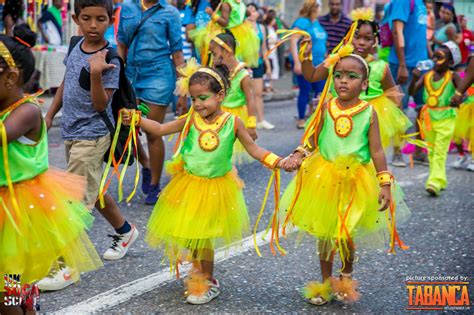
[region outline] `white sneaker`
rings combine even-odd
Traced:
[[[466,168],[468,171],[474,172],[474,160],[472,160]]]
[[[275,126],[267,121],[266,120],[262,120],[264,121],[257,123],[257,129],[262,129],[271,130],[275,128]]]
[[[131,246],[136,240],[139,234],[137,229],[133,224],[130,232],[122,234],[107,235],[113,239],[111,248],[110,246],[103,255],[104,260],[116,260],[120,259],[124,257]]]
[[[455,162],[452,163],[452,167],[456,169],[460,169],[462,168],[464,163],[465,163],[467,159],[467,155],[463,155],[463,156],[458,155]]]
[[[187,296],[186,301],[187,303],[197,305],[204,304],[208,303],[217,297],[220,293],[220,285],[217,279],[212,280],[214,281],[209,281],[210,288],[207,292],[200,296],[192,295]]]
[[[64,266],[59,269],[52,269],[47,277],[44,278],[37,283],[39,289],[43,291],[55,291],[63,289],[76,282],[79,281],[80,277],[79,272],[73,269],[66,266]]]

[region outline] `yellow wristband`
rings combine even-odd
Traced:
[[[282,160],[283,159],[270,151],[266,153],[261,162],[268,168],[271,169],[275,169],[278,163],[278,162]]]
[[[135,126],[139,126],[141,122],[142,116],[142,112],[138,110],[135,110],[134,113],[136,115],[136,119]]]
[[[380,187],[385,186],[391,185],[393,179],[393,175],[388,171],[382,171],[378,173],[377,172],[377,177],[379,184]]]
[[[213,22],[217,23],[219,21],[220,17],[220,16],[215,13],[214,13],[211,18]]]
[[[256,116],[249,116],[247,120],[247,126],[245,127],[253,129],[256,128],[257,122]]]

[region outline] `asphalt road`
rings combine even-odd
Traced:
[[[41,294],[41,311],[49,313],[55,311],[73,313],[82,312],[142,314],[157,313],[307,313],[383,313],[406,314],[407,300],[406,278],[412,276],[466,276],[470,278],[474,275],[473,231],[474,191],[474,173],[448,169],[449,187],[439,198],[429,197],[423,189],[428,170],[427,166],[415,166],[415,168],[397,168],[392,170],[403,187],[413,217],[399,229],[401,236],[410,247],[408,251],[390,255],[384,251],[362,252],[353,275],[360,283],[361,300],[354,304],[344,305],[334,302],[322,307],[317,307],[307,304],[301,297],[300,290],[308,280],[320,280],[319,265],[313,240],[308,237],[299,242],[295,242],[295,235],[291,235],[281,243],[289,253],[286,257],[272,256],[267,245],[261,245],[263,257],[258,257],[249,241],[227,253],[222,252],[214,274],[221,281],[222,293],[216,300],[204,306],[191,306],[184,302],[182,280],[176,280],[167,270],[162,254],[149,249],[143,240],[144,228],[153,207],[144,205],[144,196],[140,192],[129,204],[121,203],[121,208],[128,220],[136,225],[141,233],[140,238],[121,261],[104,262],[104,268],[82,275],[82,281],[60,292],[46,293]],[[260,131],[258,144],[281,155],[287,155],[297,144],[302,132],[295,128],[294,114],[296,110],[293,100],[266,104],[267,119],[277,126],[274,131]],[[256,162],[239,168],[239,174],[246,182],[245,194],[252,222],[255,222],[270,172]],[[89,235],[101,255],[112,242],[106,235],[114,231],[95,210],[96,221]],[[65,168],[64,151],[58,127],[50,130],[50,165]],[[131,168],[126,181],[126,191],[130,191],[133,173]],[[286,186],[293,174],[282,174],[282,186]],[[269,209],[262,222],[268,222]],[[111,189],[116,197],[116,185]],[[172,143],[167,143],[167,147],[171,149]],[[470,284],[471,297],[473,291]]]

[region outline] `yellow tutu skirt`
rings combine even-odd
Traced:
[[[235,142],[233,150],[233,162],[238,165],[249,163],[255,161],[247,152],[243,146],[238,139]],[[240,118],[247,128],[248,114],[247,106],[244,105],[239,107],[233,108],[222,106],[221,107],[223,111],[228,112]]]
[[[249,219],[242,191],[242,183],[234,172],[230,172],[222,177],[210,179],[191,175],[182,169],[182,163],[171,162],[167,167],[167,171],[173,173],[172,178],[168,185],[164,188],[149,220],[147,226],[146,242],[153,248],[160,248],[170,260],[170,264],[173,268],[180,261],[213,260],[213,250],[219,247],[226,246],[242,239],[244,234],[249,231]]]
[[[241,61],[245,62],[247,66],[253,68],[258,67],[259,54],[260,48],[260,41],[252,25],[247,21],[242,22],[244,23],[230,29],[237,42],[235,56]],[[207,27],[199,29],[195,29],[190,32],[190,38],[199,52],[201,57],[201,62],[203,65],[207,65],[209,61],[209,44],[212,38],[223,32],[223,28],[212,21],[208,23]]]
[[[58,258],[62,257],[67,266],[74,268],[79,272],[87,272],[101,267],[102,263],[93,245],[86,234],[86,229],[91,226],[94,218],[81,202],[84,193],[85,181],[82,177],[59,170],[51,169],[46,172],[30,180],[14,184],[14,190],[19,208],[18,214],[14,209],[11,196],[7,187],[0,187],[0,271],[5,274],[20,274],[22,283],[31,283],[44,278],[55,265]]]
[[[470,150],[472,151],[474,148],[474,100],[471,102],[467,102],[462,104],[459,109],[457,114],[456,123],[453,140],[457,143],[460,143],[463,139],[470,142]]]
[[[281,205],[282,212],[289,227],[297,226],[300,231],[307,232],[318,239],[321,259],[330,260],[332,251],[337,250],[351,242],[359,247],[382,248],[389,243],[389,211],[379,212],[378,196],[380,191],[373,163],[361,164],[353,157],[342,157],[333,163],[325,160],[320,154],[312,154],[303,164],[302,169],[289,185],[283,195]],[[403,201],[403,194],[398,187],[396,198],[396,223],[403,223],[411,214]],[[297,198],[292,211],[288,212],[295,199],[295,195]]]
[[[368,102],[372,104],[377,114],[379,122],[380,135],[383,147],[386,148],[391,144],[399,146],[400,144],[400,136],[404,135],[405,133],[412,125],[409,119],[397,106],[393,100],[385,95],[379,97],[371,100]]]

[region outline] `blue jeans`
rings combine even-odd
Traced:
[[[326,81],[325,80],[312,83],[307,81],[302,75],[296,75],[297,81],[299,88],[299,94],[297,100],[298,115],[299,119],[304,119],[306,111],[307,105],[309,104],[310,96],[311,91],[313,91],[315,96],[324,90],[324,86]]]
[[[403,91],[404,95],[402,102],[403,110],[406,110],[408,107],[409,96],[408,92],[408,88],[410,83],[412,79],[412,73],[414,69],[414,67],[408,68],[408,79],[406,83],[401,85],[400,85]],[[423,89],[420,89],[414,96],[414,100],[416,104],[418,109],[424,104],[423,97]],[[390,63],[390,69],[393,77],[395,81],[396,81],[398,70],[399,65]]]

